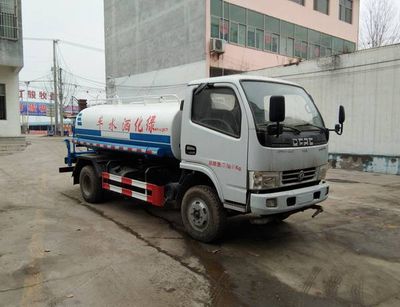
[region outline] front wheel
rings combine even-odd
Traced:
[[[184,226],[189,235],[195,239],[206,243],[211,242],[222,236],[226,223],[226,213],[214,189],[208,186],[201,185],[199,186],[195,186],[189,189],[185,194],[182,201],[181,213]]]

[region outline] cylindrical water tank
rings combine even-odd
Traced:
[[[75,122],[74,143],[80,144],[93,148],[99,148],[160,156],[174,157],[180,160],[180,140],[181,116],[180,105],[178,101],[174,102],[108,105],[102,105],[90,107],[81,111],[78,115]]]

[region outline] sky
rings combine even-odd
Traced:
[[[39,80],[51,80],[52,54],[52,41],[32,40],[28,38],[51,39],[59,39],[58,49],[60,67],[69,72],[65,76],[67,82],[71,84],[78,84],[86,87],[68,88],[78,98],[94,99],[99,96],[104,96],[105,72],[105,63],[104,52],[95,51],[90,49],[82,48],[63,43],[65,41],[89,46],[104,50],[104,23],[103,0],[22,0],[22,12],[24,47],[24,67],[20,73],[20,88],[24,89],[24,81],[37,80],[30,83],[29,87],[51,91],[51,83],[37,82]]]
[[[58,48],[61,68],[68,71],[66,77],[69,84],[78,84],[82,87],[69,87],[70,92],[78,98],[96,99],[98,97],[104,97],[105,75],[105,62],[104,53],[83,48],[72,46],[62,42],[66,41],[86,45],[100,49],[104,49],[104,23],[103,0],[22,0],[22,11],[23,29],[24,43],[24,67],[20,74],[21,83],[20,88],[25,88],[23,81],[36,80],[30,83],[31,87],[51,91],[51,82],[36,82],[40,80],[51,80],[52,54],[52,41],[45,41],[31,40],[27,38],[52,39],[57,39],[61,40]],[[397,6],[400,11],[400,0],[392,0]],[[360,0],[362,4],[365,0]]]

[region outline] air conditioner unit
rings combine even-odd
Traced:
[[[212,37],[210,44],[210,51],[214,53],[221,54],[225,52],[225,41],[221,39],[213,38]]]

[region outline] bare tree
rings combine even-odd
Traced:
[[[400,17],[398,9],[393,0],[365,0],[361,11],[362,15],[360,29],[360,48],[373,48],[400,42]]]

